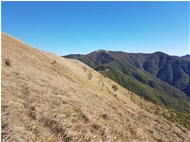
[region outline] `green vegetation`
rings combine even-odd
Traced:
[[[189,91],[190,86],[189,82],[190,70],[190,62],[176,58],[160,52],[152,54],[130,54],[122,52],[108,52],[103,51],[98,53],[94,52],[90,54],[86,55],[66,56],[70,58],[75,58],[87,64],[101,73],[110,78],[122,86],[149,101],[153,102],[155,104],[161,106],[176,112],[169,115],[162,114],[162,116],[173,122],[177,123],[189,128],[190,120],[190,98],[185,93]]]

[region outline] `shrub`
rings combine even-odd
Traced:
[[[114,92],[118,90],[118,89],[117,85],[112,85],[112,87],[114,91]]]
[[[33,107],[30,107],[28,114],[32,119],[36,119],[36,112],[35,114],[36,109],[35,106],[31,106]]]
[[[84,65],[83,68],[82,68],[85,73],[87,70],[87,69]]]
[[[53,64],[53,65],[57,63],[55,59],[51,64]]]
[[[85,123],[91,122],[90,121],[89,119],[85,114],[81,113],[81,116]]]
[[[10,66],[11,64],[11,60],[9,59],[5,59],[5,65]]]
[[[108,120],[109,118],[110,117],[106,114],[103,114],[102,116],[104,120]]]
[[[101,74],[105,77],[103,78],[107,78],[107,75],[105,74]]]
[[[87,76],[90,81],[92,78],[92,73],[88,72]]]

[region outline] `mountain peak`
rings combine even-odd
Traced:
[[[188,55],[180,56],[183,57],[190,57],[190,54],[186,54]]]
[[[157,51],[152,54],[164,55],[169,55],[165,53],[160,51]]]
[[[190,61],[190,54],[188,54],[186,55],[179,57],[184,60]]]
[[[108,50],[100,49],[93,52],[97,53],[104,52],[108,53],[109,51]]]

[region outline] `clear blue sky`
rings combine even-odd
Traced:
[[[53,52],[59,55],[75,54],[76,53],[85,54],[100,49],[119,51],[151,53],[157,51],[165,52],[171,55],[182,55],[189,54],[189,44],[190,36],[189,38],[190,10],[190,2],[2,2],[2,31],[7,33],[31,45],[32,46],[49,52]]]

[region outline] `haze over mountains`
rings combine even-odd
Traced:
[[[178,122],[172,123],[169,118],[177,118],[177,113],[160,107],[140,98],[135,94],[129,91],[118,84],[79,61],[74,59],[66,59],[50,53],[35,49],[24,43],[6,34],[2,34],[2,110],[2,142],[8,142],[12,141],[19,142],[33,141],[38,142],[57,141],[74,142],[79,141],[83,142],[96,141],[107,141],[112,142],[119,141],[123,142],[130,141],[142,142],[149,141],[153,142],[159,141],[188,142],[190,138],[190,133],[187,129],[182,127]],[[108,63],[108,59],[114,59],[105,53],[106,59],[104,61]],[[98,65],[105,63],[100,59],[95,63]],[[183,98],[187,97],[183,93],[178,96]],[[185,123],[188,125],[188,121]],[[168,120],[166,120],[166,115]]]

